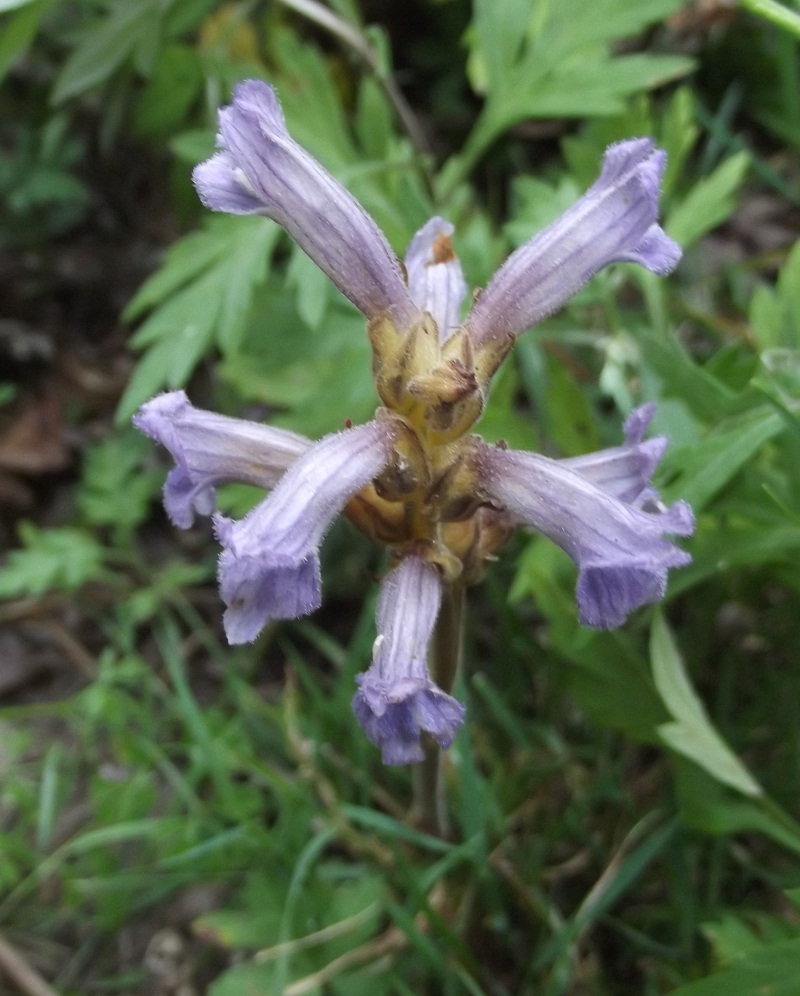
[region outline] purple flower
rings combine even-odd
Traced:
[[[218,515],[214,520],[217,536],[224,548],[219,561],[220,593],[227,606],[224,621],[227,638],[232,645],[253,641],[269,620],[292,618],[312,612],[320,605],[321,589],[318,548],[326,531],[351,497],[379,474],[389,462],[396,433],[391,420],[383,419],[325,437],[291,466],[269,497],[236,523]]]
[[[652,488],[651,479],[668,445],[667,437],[655,437],[645,442],[643,437],[655,413],[655,404],[649,403],[634,410],[625,423],[626,445],[602,450],[595,453],[561,460],[559,465],[575,470],[588,480],[616,498],[639,507],[651,499],[658,500],[658,496]]]
[[[420,738],[424,731],[444,748],[451,744],[464,718],[465,708],[434,684],[428,671],[426,656],[441,602],[441,580],[437,568],[414,555],[408,555],[383,581],[377,609],[377,638],[374,645],[372,666],[357,679],[359,686],[353,701],[355,714],[370,740],[381,749],[383,762],[387,764],[404,764],[424,759]]]
[[[313,445],[311,441],[289,431],[258,424],[251,421],[231,418],[198,409],[191,405],[183,391],[173,391],[156,397],[144,405],[132,421],[139,429],[168,449],[177,465],[168,475],[164,488],[164,504],[171,521],[180,528],[190,528],[195,514],[210,515],[215,507],[215,485],[225,482],[242,482],[269,489],[278,482],[285,471]]]
[[[579,201],[550,226],[511,254],[478,298],[466,321],[476,348],[491,340],[509,341],[562,306],[601,269],[612,262],[636,262],[661,275],[673,269],[682,255],[679,246],[657,226],[659,186],[666,154],[654,148],[652,140],[644,138],[613,144],[606,152],[600,177]]]
[[[454,253],[450,238],[454,230],[453,225],[436,216],[415,234],[409,246],[405,261],[410,293],[416,305],[422,310],[431,314],[436,322],[441,343],[446,342],[461,323],[460,312],[467,290],[460,263]]]
[[[280,224],[332,281],[368,318],[387,315],[398,325],[409,325],[417,310],[412,301],[398,261],[375,222],[349,192],[289,136],[275,91],[261,80],[249,80],[237,85],[232,105],[219,111],[219,153],[195,168],[193,178],[202,202],[213,210],[237,214],[263,214]]]
[[[658,196],[665,155],[648,139],[633,139],[608,148],[598,180],[563,216],[507,258],[462,321],[466,284],[451,241],[453,225],[436,216],[413,237],[403,267],[372,218],[334,178],[289,136],[275,93],[265,82],[251,80],[237,86],[231,106],[220,110],[219,153],[195,169],[194,178],[201,199],[211,209],[238,214],[263,214],[279,223],[368,319],[376,387],[385,406],[371,423],[326,437],[317,444],[289,432],[193,409],[181,391],[162,395],[145,404],[134,423],[170,451],[176,465],[167,478],[163,500],[172,520],[181,527],[214,510],[214,485],[232,479],[258,485],[272,492],[241,521],[213,518],[220,544],[219,579],[227,638],[233,644],[254,640],[269,620],[291,618],[314,611],[322,598],[318,547],[334,518],[343,512],[367,534],[390,547],[396,564],[381,587],[372,666],[360,676],[353,704],[359,722],[390,765],[423,759],[423,734],[444,748],[453,741],[465,711],[433,678],[425,661],[439,613],[443,584],[473,584],[515,524],[537,529],[567,551],[578,566],[577,599],[582,623],[603,629],[620,625],[632,610],[663,597],[669,569],[690,561],[669,537],[691,535],[693,513],[683,501],[666,508],[651,483],[668,441],[664,438],[643,439],[655,409],[647,404],[628,417],[624,445],[563,461],[489,446],[469,432],[481,414],[491,379],[517,336],[561,306],[601,268],[613,262],[636,262],[659,274],[676,265],[681,251],[658,226]]]
[[[652,415],[652,407],[637,410],[629,421],[629,442],[624,446],[576,459],[557,461],[537,454],[517,452],[479,444],[475,452],[480,494],[519,523],[543,533],[568,553],[579,567],[577,594],[581,623],[594,628],[613,628],[622,624],[633,609],[661,599],[665,593],[668,569],[688,564],[690,557],[663,535],[689,536],[695,528],[691,508],[683,501],[665,508],[649,481],[666,443],[663,438],[641,443],[640,435]]]

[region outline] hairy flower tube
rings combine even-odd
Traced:
[[[510,255],[462,318],[467,289],[446,220],[434,217],[415,235],[402,265],[373,219],[325,169],[290,137],[274,89],[252,79],[237,86],[232,104],[219,112],[219,152],[195,169],[194,180],[202,202],[214,211],[264,215],[280,224],[367,319],[376,389],[381,401],[373,421],[312,442],[292,433],[195,409],[181,391],[163,394],[144,405],[134,422],[169,450],[177,465],[165,482],[165,507],[176,526],[188,527],[196,514],[213,514],[215,484],[240,480],[263,487],[270,494],[239,522],[214,515],[226,635],[232,644],[253,641],[268,622],[313,612],[322,598],[318,548],[330,524],[341,514],[390,550],[391,567],[381,587],[372,667],[359,677],[354,714],[387,764],[421,761],[426,742],[448,747],[463,720],[464,708],[430,675],[428,654],[445,588],[473,584],[481,578],[485,565],[518,525],[538,530],[563,548],[578,565],[577,600],[581,623],[596,628],[619,627],[634,609],[663,597],[669,570],[690,560],[671,538],[691,535],[694,516],[683,501],[666,508],[650,483],[668,441],[644,438],[654,407],[648,404],[630,414],[623,445],[563,461],[486,444],[471,430],[482,414],[492,378],[519,334],[560,307],[599,270],[612,262],[635,262],[660,275],[675,267],[681,250],[658,226],[658,198],[665,157],[646,137],[612,145],[605,154],[598,180],[561,218]]]

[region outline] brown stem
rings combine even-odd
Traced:
[[[0,976],[5,975],[27,996],[58,996],[55,990],[51,988],[41,975],[36,971],[10,943],[0,936]]]

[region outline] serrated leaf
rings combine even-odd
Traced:
[[[486,89],[487,102],[469,140],[465,155],[468,161],[489,144],[502,130],[527,117],[577,116],[621,113],[625,97],[684,75],[691,67],[691,61],[681,57],[641,54],[613,56],[612,44],[675,12],[681,0],[640,0],[635,5],[625,0],[596,0],[588,17],[582,0],[564,0],[557,4],[542,0],[480,0],[475,5],[470,66],[474,81],[476,67],[480,90]]]
[[[729,218],[736,206],[735,195],[741,186],[749,169],[751,158],[749,153],[743,151],[731,156],[711,173],[697,182],[679,204],[672,209],[665,225],[667,231],[683,248],[687,248],[707,233]]]
[[[119,425],[124,424],[141,404],[165,387],[176,388],[184,386],[191,372],[209,349],[212,329],[209,325],[203,328],[197,325],[184,323],[179,329],[173,331],[172,335],[161,339],[149,348],[137,365],[118,405],[114,420]]]
[[[287,283],[296,288],[295,304],[300,317],[310,329],[317,329],[324,317],[332,297],[333,286],[327,275],[298,247],[294,248],[287,272]]]
[[[674,722],[659,725],[658,733],[667,746],[698,764],[718,781],[750,797],[757,797],[763,795],[763,790],[717,732],[710,720],[701,701],[691,685],[678,649],[661,612],[656,611],[651,629],[650,652],[654,683]]]
[[[300,39],[296,33],[278,29],[270,33],[270,42],[282,71],[280,91],[281,102],[290,133],[297,142],[311,152],[336,173],[336,167],[343,163],[358,161],[357,151],[349,131],[344,112],[338,80],[331,70],[330,63],[316,47]]]
[[[134,321],[154,306],[161,303],[174,292],[199,276],[223,255],[230,240],[235,238],[243,219],[221,215],[206,217],[202,229],[184,236],[169,247],[158,270],[145,281],[125,308],[122,318],[126,321]]]
[[[473,48],[481,59],[483,81],[478,82],[476,89],[481,92],[501,80],[504,73],[517,62],[521,48],[524,44],[527,25],[532,13],[531,0],[475,0],[473,7]]]
[[[234,354],[239,348],[256,287],[265,279],[269,257],[279,234],[279,228],[265,218],[210,218],[204,230],[185,237],[168,252],[161,270],[147,281],[125,311],[126,317],[137,316],[150,307],[155,308],[131,339],[134,348],[148,347],[148,351],[139,363],[118,407],[117,420],[122,423],[144,401],[166,385],[173,388],[183,387],[197,364],[215,343],[224,354]]]
[[[612,42],[635,35],[649,25],[666,19],[681,5],[680,0],[640,0],[635,4],[621,0],[594,0],[590,16],[586,16],[585,0],[563,0],[557,5],[539,0],[533,4],[534,13],[530,23],[530,38],[536,58],[547,68],[563,63],[573,53],[583,48]]]
[[[52,96],[53,103],[57,104],[86,91],[106,79],[128,59],[134,55],[139,45],[154,33],[158,34],[162,5],[160,0],[142,0],[134,4],[121,0],[110,6],[106,15],[81,33],[79,42],[67,60],[56,79]]]
[[[85,453],[83,473],[77,497],[78,506],[85,521],[91,525],[110,526],[123,531],[132,529],[147,517],[150,503],[163,482],[163,471],[146,472],[142,468],[143,458],[152,451],[152,443],[144,436],[131,428],[129,431],[118,433],[88,448]]]
[[[531,66],[529,76],[520,80],[518,89],[508,95],[502,106],[510,123],[525,117],[580,117],[588,115],[609,115],[623,113],[627,99],[630,95],[676,80],[691,70],[693,63],[684,57],[635,54],[614,57],[582,58],[554,67],[548,76],[542,77],[540,67]]]
[[[69,527],[41,529],[29,522],[22,522],[19,528],[23,549],[12,550],[0,570],[0,597],[39,596],[48,591],[74,591],[90,580],[99,577],[103,570],[103,548],[95,538],[84,530]]]
[[[137,131],[152,136],[167,136],[184,122],[187,112],[200,91],[203,81],[203,72],[198,52],[187,46],[173,44],[165,47],[159,55],[150,81],[138,100],[135,119]]]

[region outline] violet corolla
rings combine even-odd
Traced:
[[[245,480],[272,492],[239,522],[213,517],[220,545],[219,580],[229,643],[251,642],[269,620],[309,614],[321,603],[318,548],[330,524],[340,513],[391,550],[392,567],[381,586],[373,664],[360,678],[353,705],[357,718],[388,764],[421,760],[426,739],[446,748],[463,720],[464,708],[433,680],[425,660],[445,588],[477,582],[487,561],[519,524],[540,531],[568,552],[578,567],[577,598],[581,622],[594,628],[618,627],[634,609],[663,597],[669,569],[688,563],[689,557],[667,537],[691,535],[693,513],[683,501],[665,508],[650,481],[666,445],[665,438],[643,439],[654,409],[646,405],[630,415],[623,446],[564,461],[486,444],[470,431],[482,414],[491,380],[519,334],[558,309],[600,269],[613,262],[635,262],[660,275],[672,270],[681,251],[658,225],[658,196],[665,156],[646,137],[622,142],[607,149],[599,178],[570,210],[508,258],[461,319],[466,287],[447,221],[434,217],[415,235],[402,265],[365,209],[289,135],[274,89],[254,79],[237,86],[232,104],[219,112],[219,151],[193,173],[200,199],[212,210],[265,216],[279,223],[365,317],[373,350],[375,385],[382,403],[373,421],[312,442],[286,431],[196,410],[181,391],[155,397],[135,418],[138,427],[169,449],[176,464],[165,485],[165,505],[176,526],[187,527],[196,513],[212,514],[216,483]]]

